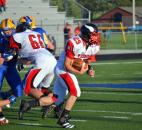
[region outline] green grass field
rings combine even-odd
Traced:
[[[116,32],[118,33],[112,32],[109,38],[105,40],[103,36],[103,35],[102,33],[101,41],[102,45],[101,43],[101,49],[133,49],[131,50],[138,49],[142,49],[142,33],[140,32],[126,32],[125,35],[126,43],[124,43],[122,32]]]
[[[75,130],[142,130],[142,89],[129,89],[107,88],[89,88],[85,87],[87,88],[82,88],[82,95],[78,100],[71,114],[72,117],[71,122],[75,124],[76,126]],[[105,61],[97,62],[94,66],[96,73],[96,78],[90,78],[86,75],[81,76],[77,76],[79,80],[79,83],[123,83],[138,82],[142,82],[142,60],[123,60],[119,61],[115,60],[116,61]],[[47,130],[45,129],[54,130],[58,130],[63,129],[56,124],[57,120],[53,118],[53,113],[50,114],[48,118],[44,119],[41,118],[41,113],[40,108],[36,108],[32,110],[25,114],[24,120],[18,120],[18,115],[17,113],[19,104],[19,100],[18,98],[16,105],[12,106],[12,108],[5,108],[4,111],[6,117],[10,120],[10,124],[6,126],[0,126],[0,130],[39,130]],[[8,87],[5,81],[4,87],[5,91]],[[21,77],[25,74],[22,72]]]

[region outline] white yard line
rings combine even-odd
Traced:
[[[137,116],[138,114],[138,116],[141,115],[142,115],[142,112],[129,112],[125,111],[127,112],[119,111],[112,111],[98,110],[94,110],[90,109],[82,110],[84,109],[80,110],[82,109],[78,110],[74,110],[72,111],[79,112],[83,112],[96,113],[105,113],[118,114],[124,114],[133,115]],[[33,108],[33,110],[41,110],[41,108]],[[10,107],[14,109],[19,109],[19,107]]]
[[[83,112],[97,113],[107,113],[118,114],[122,114],[135,115],[135,116],[138,115],[142,115],[142,113],[140,112],[129,112],[115,111],[111,111],[97,110],[74,110],[72,111]]]
[[[72,119],[69,121],[78,122],[86,122],[88,120],[78,119]]]
[[[36,123],[29,123],[23,122],[25,123],[18,123],[16,124],[22,125],[35,126],[42,126],[42,124]]]
[[[120,117],[116,116],[101,116],[99,117],[110,119],[129,119],[129,117],[124,117],[120,116],[122,117],[118,116]]]

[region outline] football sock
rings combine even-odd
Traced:
[[[61,118],[64,117],[68,116],[70,112],[69,110],[64,109],[61,115]]]
[[[30,100],[32,101],[28,101],[29,105],[32,107],[40,106],[39,100]]]
[[[0,113],[0,118],[3,118],[4,116],[4,115],[1,111]]]

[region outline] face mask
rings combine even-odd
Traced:
[[[6,30],[8,31],[4,30],[2,31],[2,35],[7,38],[8,38],[16,31],[12,29],[13,30]]]
[[[99,44],[100,42],[100,37],[99,33],[91,33],[89,41],[90,44]]]

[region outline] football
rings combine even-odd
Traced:
[[[81,69],[85,64],[85,63],[82,59],[76,58],[78,59],[74,59],[72,65],[73,68],[79,71],[81,70]]]

